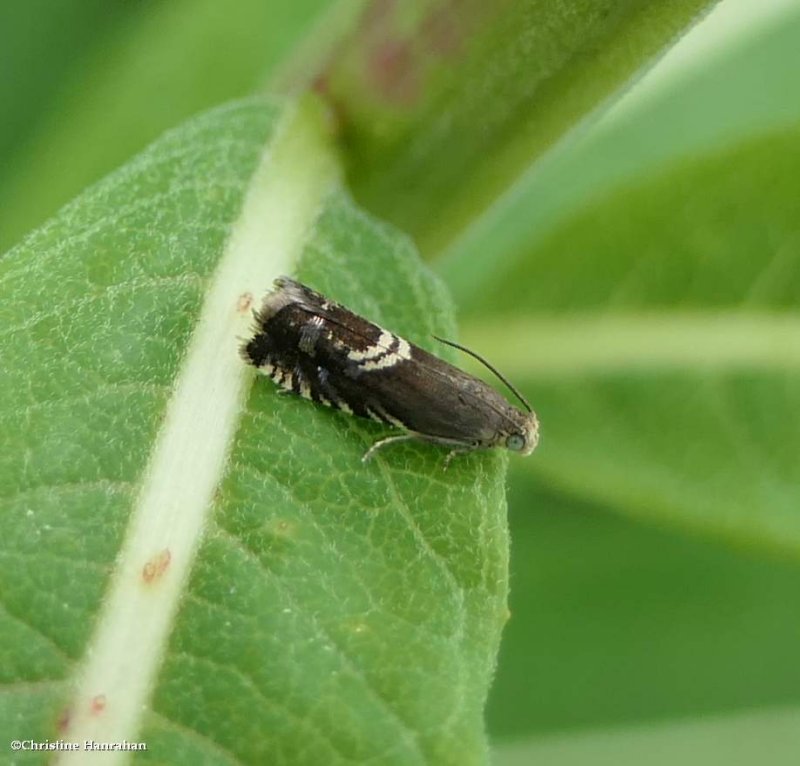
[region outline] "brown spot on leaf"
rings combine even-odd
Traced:
[[[99,715],[106,709],[107,703],[107,699],[105,694],[97,694],[92,699],[90,703],[90,713],[95,716]]]
[[[412,106],[420,94],[420,79],[418,69],[419,60],[415,57],[410,41],[397,38],[385,38],[374,47],[367,61],[369,76],[373,85],[380,93],[381,97],[404,107]]]
[[[71,709],[67,707],[62,710],[57,719],[56,724],[57,731],[62,734],[67,731],[68,728],[71,721]]]
[[[161,578],[168,568],[171,560],[171,554],[169,549],[164,549],[149,559],[144,566],[142,570],[142,579],[147,584],[151,584],[157,581]]]

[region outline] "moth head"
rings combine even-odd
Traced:
[[[539,429],[538,420],[529,403],[517,388],[501,373],[483,357],[467,348],[434,335],[437,340],[461,350],[475,358],[496,375],[523,404],[525,411],[510,405],[488,386],[480,392],[478,398],[497,398],[498,402],[494,409],[509,426],[495,430],[491,437],[484,443],[479,442],[479,446],[504,446],[511,451],[524,455],[530,454],[537,446],[539,439]]]
[[[516,417],[514,417],[515,428],[505,435],[504,446],[511,451],[516,452],[522,455],[529,455],[536,447],[539,440],[539,429],[538,420],[534,412],[524,412],[514,409]]]

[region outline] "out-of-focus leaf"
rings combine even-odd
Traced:
[[[403,236],[363,214],[332,183],[331,163],[315,122],[303,111],[252,102],[213,111],[168,134],[135,160],[76,200],[0,261],[3,338],[2,416],[5,449],[0,464],[3,539],[0,548],[2,616],[0,727],[3,738],[54,739],[90,729],[96,741],[137,740],[137,717],[152,757],[161,762],[336,764],[354,762],[471,764],[486,759],[483,708],[506,613],[507,553],[502,455],[470,455],[442,472],[442,450],[404,444],[363,465],[363,451],[386,430],[296,398],[279,396],[270,381],[254,379],[237,356],[235,336],[250,324],[246,303],[268,287],[267,274],[298,257],[301,278],[425,346],[433,333],[453,334],[452,304]],[[209,480],[193,463],[225,429],[232,433],[229,453],[198,516],[190,514],[194,487]],[[228,299],[211,315],[233,252],[240,254]],[[148,505],[154,476],[163,476],[169,503]],[[180,579],[191,552],[190,535],[202,536],[190,578]],[[190,432],[173,428],[191,390]],[[187,385],[198,356],[210,375]],[[214,345],[218,323],[230,328],[229,344]],[[265,248],[241,220],[264,228]],[[132,706],[134,720],[120,727],[119,709]],[[152,700],[136,683],[152,675]],[[223,392],[218,376],[234,381],[234,394]],[[167,620],[164,633],[152,633],[157,620]]]
[[[751,766],[768,758],[770,766],[794,766],[800,746],[800,710],[795,708],[756,711],[693,721],[680,721],[657,725],[533,739],[495,748],[492,753],[493,766],[528,766],[541,763],[551,766],[583,766],[588,763],[598,766],[637,766],[645,762],[652,766]]]
[[[0,4],[0,102],[3,108],[3,117],[0,123],[0,181],[9,168],[10,157],[29,141],[31,128],[47,109],[50,99],[81,58],[86,46],[126,19],[134,4],[119,0],[64,0],[54,3],[49,0],[26,0],[26,2],[8,2]]]
[[[414,3],[381,0],[371,3],[351,41],[332,59],[321,85],[338,111],[343,137],[349,149],[350,174],[357,196],[368,208],[391,220],[413,235],[427,254],[438,252],[505,189],[536,159],[660,52],[704,11],[713,5],[713,0],[675,0],[669,3],[598,0],[558,3],[524,0],[490,3],[479,0],[426,0]]]
[[[253,93],[328,4],[325,0],[296,0],[290,4],[274,0],[234,0],[222,4],[213,0],[165,0],[141,11],[133,21],[102,41],[72,74],[46,118],[8,160],[5,179],[0,187],[0,205],[4,212],[0,229],[0,251],[5,249],[84,188],[126,160],[163,132],[195,113],[225,101]]]
[[[517,186],[481,218],[476,220],[437,262],[437,268],[453,291],[461,311],[476,314],[492,309],[507,284],[517,281],[509,273],[537,255],[539,246],[555,227],[564,224],[587,205],[627,185],[667,171],[673,164],[735,147],[750,138],[791,128],[800,122],[800,78],[794,76],[800,66],[800,13],[787,12],[779,25],[769,27],[677,79],[657,96],[628,109],[624,116],[602,121],[592,131],[569,138],[527,173]]]
[[[662,520],[748,545],[766,545],[798,555],[800,545],[800,409],[800,324],[797,312],[800,289],[800,201],[795,188],[800,170],[800,132],[796,129],[766,136],[702,161],[687,163],[591,205],[550,234],[510,275],[502,289],[508,322],[480,340],[486,322],[478,322],[468,339],[480,349],[502,333],[492,360],[530,383],[527,390],[541,417],[543,434],[540,452],[525,465],[571,493],[593,497],[636,516]],[[551,352],[559,361],[554,375]]]
[[[585,736],[602,730],[800,704],[800,671],[792,661],[800,634],[800,615],[794,607],[800,582],[800,572],[793,562],[750,556],[721,545],[616,517],[605,508],[541,488],[542,482],[518,461],[511,473],[509,508],[512,539],[510,617],[504,633],[498,669],[486,716],[493,745],[535,736]]]

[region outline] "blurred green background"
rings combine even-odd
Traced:
[[[731,364],[742,341],[733,330],[709,341],[723,368],[696,369],[690,353],[655,351],[645,371],[632,370],[625,359],[593,371],[568,347],[544,351],[529,340],[554,318],[575,317],[591,332],[596,317],[714,311],[730,319],[755,308],[765,320],[796,315],[800,286],[800,210],[797,180],[800,169],[800,2],[723,2],[600,119],[581,123],[530,169],[521,167],[514,188],[445,240],[432,236],[424,254],[450,285],[465,321],[465,337],[524,384],[543,420],[543,448],[523,466],[514,462],[508,483],[512,539],[511,612],[488,710],[488,727],[501,764],[586,762],[639,763],[643,752],[659,751],[665,762],[750,763],[749,742],[770,740],[770,763],[791,763],[800,745],[800,672],[793,660],[800,633],[798,384],[796,334],[778,335],[774,356],[765,364],[757,352]],[[359,12],[359,3],[332,5],[321,0],[208,2],[160,0],[139,3],[66,0],[55,5],[38,1],[0,7],[0,90],[5,118],[0,126],[0,247],[11,245],[85,187],[193,112],[277,84],[283,89],[319,51],[313,45]],[[391,196],[360,183],[356,163],[355,182],[367,207],[391,209]]]

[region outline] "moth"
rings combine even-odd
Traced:
[[[406,432],[377,440],[362,457],[365,462],[382,446],[409,440],[419,440],[451,448],[444,465],[457,453],[500,446],[527,456],[538,444],[538,419],[525,398],[488,362],[462,346],[442,339],[438,340],[475,356],[502,380],[524,405],[524,411],[508,403],[504,397],[484,382],[290,278],[280,276],[256,312],[253,332],[240,348],[242,358],[287,391],[347,413],[385,423]]]

